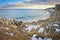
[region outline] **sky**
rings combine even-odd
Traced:
[[[46,8],[46,6],[49,7],[51,7],[55,5],[56,4],[60,4],[60,0],[0,0],[0,8],[7,8],[5,9],[9,8],[13,8],[11,9],[15,8],[13,9],[18,8],[30,8],[34,9],[35,8],[37,9],[40,8],[38,9],[43,8],[43,9]]]
[[[19,2],[24,1],[26,0],[0,0],[1,5],[2,4],[7,3]]]

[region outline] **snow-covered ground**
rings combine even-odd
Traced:
[[[60,32],[60,29],[56,28],[55,27],[56,31],[54,32]]]
[[[59,23],[55,23],[57,22],[53,23],[47,23],[49,24],[45,27],[41,27],[40,25],[27,25],[26,31],[27,30],[29,32],[33,29],[39,30],[38,31],[38,33],[42,33],[47,31],[45,29],[49,29],[49,30],[48,31],[52,29],[50,29],[48,28],[52,28],[55,29],[55,32],[60,32],[59,25],[60,27]],[[40,38],[42,37],[37,38],[35,37],[39,34],[33,34],[31,38],[31,40],[52,40],[52,38]]]
[[[53,24],[53,26],[59,27],[59,25],[57,24]]]
[[[54,27],[59,27],[59,23],[57,22],[52,22],[47,25],[51,27],[53,26]]]
[[[41,27],[40,25],[30,25],[26,29],[29,33],[32,29],[36,29],[37,30],[38,29],[38,32],[44,32],[44,30],[45,28]],[[39,29],[38,28],[39,28]]]
[[[28,30],[29,33],[32,29],[36,29],[40,27],[39,25],[30,25],[25,29]]]
[[[60,27],[59,22],[51,22],[53,23],[49,23],[47,27],[45,28],[47,28],[52,27],[50,28],[54,27],[55,31],[56,32],[60,32],[60,30],[59,25]],[[49,26],[50,27],[48,27],[48,26]]]
[[[43,33],[44,32],[44,28],[42,26],[38,31],[38,32],[42,32]]]
[[[36,38],[37,34],[34,34],[31,38],[31,40],[52,40],[52,38],[42,38],[44,39],[40,38],[42,37]]]

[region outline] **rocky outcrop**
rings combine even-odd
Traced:
[[[56,21],[59,22],[60,22],[60,4],[56,4],[55,11],[55,12],[54,16]]]

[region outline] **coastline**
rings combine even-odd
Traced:
[[[0,27],[3,27],[6,28],[6,30],[8,30],[8,28],[10,28],[11,26],[12,30],[14,30],[17,31],[17,29],[20,30],[19,32],[21,31],[23,33],[22,35],[27,37],[25,39],[23,39],[23,37],[22,37],[22,40],[28,39],[28,40],[30,39],[33,40],[33,35],[37,34],[36,36],[40,37],[40,36],[43,36],[44,35],[44,38],[47,38],[47,40],[49,39],[51,39],[51,40],[54,39],[54,36],[56,36],[57,39],[57,35],[54,34],[54,35],[48,32],[47,34],[46,33],[44,33],[44,29],[45,31],[50,31],[50,30],[52,31],[53,30],[54,30],[54,28],[52,29],[52,27],[51,28],[50,27],[48,27],[48,25],[51,19],[50,18],[45,20],[40,20],[36,22],[23,22],[23,21],[16,21],[16,20],[7,19],[7,18],[0,18]],[[8,27],[8,28],[5,27]],[[32,39],[31,39],[32,36]],[[48,35],[48,34],[50,34]],[[19,39],[19,37],[18,38]],[[58,24],[57,24],[58,25]],[[49,29],[49,30],[48,30]],[[52,30],[51,30],[52,29]],[[60,30],[60,29],[59,29]],[[11,30],[10,30],[11,31]],[[57,31],[57,30],[56,31]],[[55,32],[54,32],[55,33]],[[20,35],[20,34],[19,34]],[[59,34],[58,35],[59,35]],[[34,36],[35,37],[35,36]]]
[[[56,40],[56,39],[59,39],[59,34],[60,34],[60,25],[59,25],[60,24],[59,22],[55,22],[54,18],[55,19],[53,14],[54,12],[49,11],[51,15],[50,17],[51,17],[46,19],[46,20],[38,20],[38,21],[33,21],[33,22],[24,22],[20,20],[15,20],[16,19],[0,18],[0,28],[1,30],[0,31],[2,32],[2,31],[5,31],[5,32],[2,33],[7,34],[5,36],[7,36],[8,35],[8,38],[7,39],[9,38],[9,39],[12,39],[13,36],[13,40],[15,40],[15,38],[19,40],[34,40],[33,38],[35,38],[36,40],[39,39],[39,40],[47,39],[47,40]],[[12,36],[11,38],[10,36]],[[20,37],[22,38],[20,39]],[[9,31],[7,32],[7,31]],[[17,33],[15,34],[15,33]],[[48,11],[48,10],[47,10]],[[30,20],[31,21],[31,20]],[[5,30],[6,30],[6,31]],[[7,33],[6,33],[7,32]],[[9,33],[8,33],[9,32]],[[3,34],[2,34],[3,35]],[[2,36],[1,36],[2,37]],[[4,40],[4,39],[3,40]]]
[[[28,21],[16,20],[16,19],[10,19],[10,18],[6,18],[5,16],[3,19],[7,19],[7,20],[14,20],[19,22],[19,21],[21,21],[27,24],[31,24],[32,25],[32,24],[35,25],[35,24],[37,25],[38,24],[40,25],[41,24],[42,25],[46,20],[50,20],[51,17],[53,17],[53,11],[49,11],[49,9],[47,10],[46,8],[45,11],[48,11],[49,12],[50,17],[44,19],[40,19],[39,17],[35,19],[32,20],[28,20]],[[52,16],[51,16],[52,15]],[[1,19],[1,18],[0,19]]]

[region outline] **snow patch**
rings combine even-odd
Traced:
[[[52,38],[44,38],[44,40],[52,40]]]
[[[38,32],[43,32],[45,30],[43,29],[45,28],[41,27]]]
[[[60,30],[60,29],[56,28],[55,27],[56,31],[54,32],[59,32]]]
[[[25,29],[28,30],[29,33],[32,29],[36,29],[41,26],[37,25],[36,26],[34,25],[30,25]]]
[[[39,40],[44,40],[41,38],[39,38]]]
[[[59,25],[57,24],[53,24],[53,26],[59,27]]]
[[[11,33],[5,32],[7,35],[14,36],[14,33],[12,31]]]
[[[32,40],[37,40],[36,36],[38,35],[36,34],[35,33],[31,39]]]
[[[11,36],[14,36],[14,33],[10,33]]]

